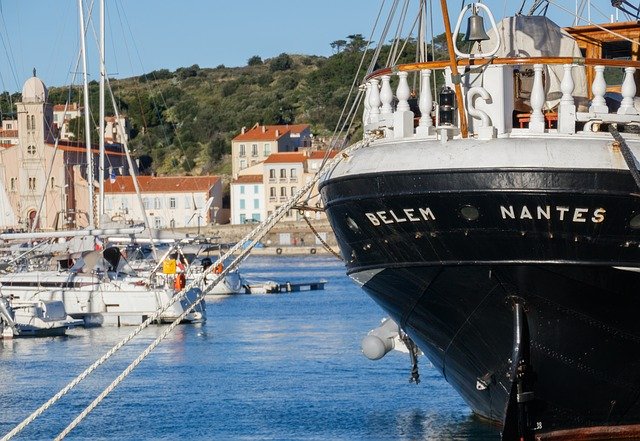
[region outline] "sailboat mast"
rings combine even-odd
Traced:
[[[80,27],[80,34],[83,70],[84,100],[85,135],[85,140],[87,152],[87,163],[86,174],[87,178],[89,202],[88,207],[88,216],[89,228],[95,227],[94,212],[93,165],[91,149],[91,134],[89,112],[89,92],[87,72],[86,47],[85,40],[85,23],[83,5],[82,0],[78,0]]]
[[[448,11],[446,0],[441,0],[441,6],[445,28],[445,33],[449,54],[452,80],[454,84],[460,121],[459,124],[461,135],[464,139],[468,137],[468,132],[466,116],[460,83],[460,79],[454,47]]]
[[[100,61],[99,96],[99,150],[99,186],[98,209],[98,214],[97,225],[101,226],[104,221],[104,185],[105,163],[105,77],[106,73],[105,70],[105,0],[100,0]]]

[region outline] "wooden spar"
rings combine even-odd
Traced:
[[[460,82],[460,77],[458,71],[457,62],[455,54],[446,0],[441,0],[441,5],[445,29],[445,34],[449,53],[452,81],[454,85],[458,108],[459,118],[460,119],[459,124],[462,137],[467,139],[468,135],[468,132],[466,116],[464,109],[464,104]]]
[[[512,57],[508,58],[474,58],[473,60],[463,59],[458,61],[458,64],[466,66],[472,63],[479,64],[506,65],[518,65],[551,64],[555,65],[572,64],[582,66],[593,66],[600,65],[608,67],[634,67],[640,70],[640,61],[630,60],[593,58],[567,57]],[[372,78],[376,78],[393,72],[404,71],[411,72],[426,69],[430,69],[434,70],[441,69],[451,65],[448,60],[415,63],[409,63],[397,65],[392,68],[384,68],[373,72],[365,78],[365,82]]]

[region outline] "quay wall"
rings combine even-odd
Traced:
[[[261,241],[262,246],[254,248],[252,253],[257,255],[266,254],[270,255],[277,254],[288,255],[321,254],[329,254],[311,228],[303,220],[294,222],[279,222],[275,227],[271,229]],[[240,240],[260,224],[228,224],[220,225],[214,224],[200,227],[199,231],[195,228],[188,228],[176,229],[176,231],[191,236],[199,236],[223,243],[234,243]],[[318,234],[335,252],[339,253],[337,243],[328,221],[324,220],[312,220],[311,224]]]

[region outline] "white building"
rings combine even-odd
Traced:
[[[152,228],[171,228],[203,226],[212,223],[226,223],[228,219],[222,219],[222,180],[216,176],[192,177],[194,176],[172,177],[141,176],[137,178],[144,208]],[[129,221],[140,224],[143,220],[142,212],[131,176],[116,176],[115,179],[110,179],[105,182],[105,208],[106,218],[115,221]]]
[[[236,224],[240,224],[248,222],[262,222],[266,217],[265,193],[264,191],[263,174],[258,175],[246,175],[240,176],[231,183],[231,200],[234,201],[231,208],[231,223]]]
[[[312,138],[309,125],[305,124],[277,125],[261,125],[257,123],[251,129],[243,127],[240,134],[232,140],[232,174],[234,179],[243,174],[242,170],[262,162],[273,153],[284,152],[293,152],[306,147],[310,147]]]

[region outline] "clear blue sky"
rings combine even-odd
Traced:
[[[243,66],[253,54],[268,59],[283,52],[327,56],[332,53],[330,42],[358,33],[368,38],[382,0],[277,0],[269,2],[262,0],[107,0],[107,69],[110,77],[124,78],[163,68],[171,69],[197,64],[202,67]],[[70,84],[78,52],[78,27],[77,0],[0,0],[0,90],[18,91],[36,67],[39,76],[49,87]],[[511,0],[486,0],[497,18],[511,14],[522,2]],[[97,79],[98,66],[96,60],[97,44],[92,29],[87,39],[90,79]],[[453,27],[461,0],[449,1]],[[573,9],[573,0],[561,1],[568,9]],[[435,24],[437,34],[442,32],[442,20]],[[98,12],[95,4],[94,11],[96,34]],[[434,0],[434,8],[438,8],[439,1]],[[82,82],[79,76],[74,83]]]
[[[162,68],[171,69],[197,64],[202,67],[243,66],[252,55],[259,55],[264,59],[273,57],[283,52],[322,55],[331,55],[331,42],[355,33],[368,34],[380,3],[376,0],[278,0],[269,2],[261,0],[107,0],[107,71],[111,77],[123,78]],[[20,90],[22,84],[31,74],[34,66],[45,84],[57,86],[70,83],[78,51],[78,29],[77,0],[0,0],[1,13],[0,34],[2,41],[0,48],[0,90]],[[97,44],[91,30],[87,41],[88,53],[96,56]],[[97,79],[97,61],[89,61],[88,70],[92,79]],[[98,8],[96,4],[95,15],[97,33]],[[13,66],[14,73],[8,69]]]

